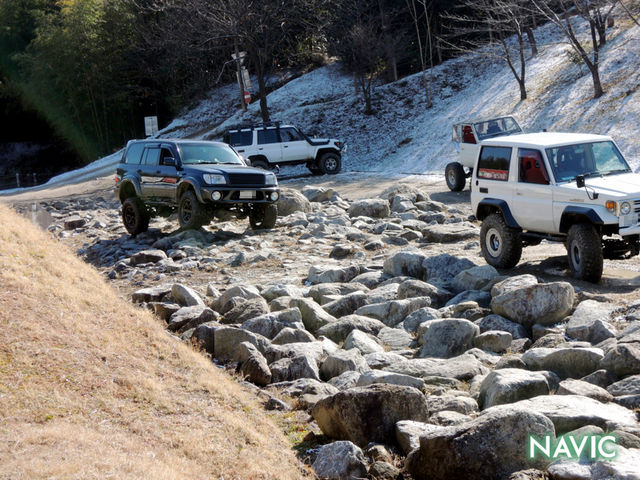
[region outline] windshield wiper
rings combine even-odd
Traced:
[[[623,173],[629,173],[632,171],[629,169],[618,169],[616,170],[612,170],[603,174],[603,176],[605,176]]]

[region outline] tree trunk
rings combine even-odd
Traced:
[[[537,45],[532,28],[531,27],[527,27],[525,28],[525,32],[527,35],[528,39],[531,50],[531,55],[535,57],[538,53]]]
[[[520,90],[520,98],[521,100],[525,100],[527,99],[527,95],[525,83],[524,79],[518,79],[518,82]]]
[[[256,60],[256,70],[258,79],[260,100],[260,104],[261,114],[263,122],[270,122],[270,117],[267,102],[266,95],[266,88],[264,76],[264,66],[261,58],[258,53]]]
[[[593,82],[594,90],[594,98],[600,98],[604,93],[599,76],[599,72],[598,65],[588,64],[589,69],[591,73]]]

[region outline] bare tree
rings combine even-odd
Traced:
[[[405,0],[411,17],[415,27],[421,65],[421,74],[427,108],[433,107],[431,90],[432,82],[433,54],[431,27],[431,19],[429,13],[430,3],[425,0]],[[426,26],[425,31],[425,41],[426,45],[423,48],[423,42],[422,35],[420,31],[420,23],[423,18]],[[427,58],[429,63],[429,79],[426,73],[427,67]]]
[[[472,15],[449,15],[444,17],[453,22],[450,28],[456,41],[445,41],[450,48],[461,53],[472,53],[501,59],[506,63],[517,81],[519,87],[521,100],[525,100],[527,96],[526,85],[526,72],[525,37],[530,12],[526,7],[526,0],[467,0],[462,4]],[[512,35],[515,39],[515,46],[508,40]],[[490,38],[487,46],[487,38]]]
[[[531,4],[543,15],[563,32],[572,48],[589,70],[592,77],[594,92],[594,99],[602,96],[604,92],[601,81],[599,72],[600,54],[602,46],[606,43],[606,31],[607,21],[613,9],[617,3],[617,0],[611,2],[603,0],[531,0]],[[575,15],[588,23],[590,32],[590,50],[582,44],[575,31],[572,21],[571,9],[575,9]]]

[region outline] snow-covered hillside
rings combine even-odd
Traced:
[[[534,31],[540,54],[527,60],[527,100],[521,102],[516,81],[505,63],[481,52],[451,60],[433,69],[433,107],[427,110],[420,73],[375,88],[375,115],[364,115],[363,99],[355,91],[352,78],[341,71],[339,63],[328,65],[293,80],[271,93],[268,98],[272,119],[294,124],[310,135],[339,138],[347,142],[348,150],[343,159],[343,171],[407,175],[411,174],[442,173],[445,165],[457,156],[451,140],[451,125],[461,120],[514,114],[525,130],[536,131],[545,128],[549,130],[608,134],[614,137],[635,171],[640,171],[640,134],[635,131],[640,122],[640,30],[621,13],[616,18],[616,25],[607,31],[608,41],[601,55],[601,76],[606,95],[594,101],[591,76],[585,66],[572,62],[569,46],[554,25],[546,24]],[[260,120],[259,103],[252,104],[244,115],[239,112],[237,84],[219,87],[206,99],[158,133],[158,137],[187,137],[219,140],[228,125]],[[51,179],[50,184],[84,180],[112,173],[121,153],[104,158],[81,170]],[[588,24],[576,18],[576,28],[587,42]],[[303,167],[282,168],[281,175],[307,172]]]

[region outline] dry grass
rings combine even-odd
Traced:
[[[180,479],[185,478],[256,479],[263,478],[291,479],[306,476],[281,432],[270,422],[254,399],[201,355],[169,337],[153,317],[118,298],[117,294],[93,270],[44,233],[0,204],[0,478],[23,479],[52,478],[131,478]]]

